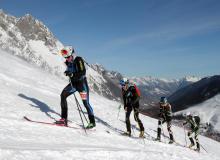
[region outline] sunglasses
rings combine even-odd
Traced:
[[[69,56],[68,55],[68,51],[64,49],[60,51],[62,52],[61,53],[63,57],[68,58]]]

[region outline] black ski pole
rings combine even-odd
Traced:
[[[206,149],[200,144],[200,145],[206,153],[208,153]]]
[[[77,102],[77,106],[78,110],[81,120],[81,122],[82,122],[85,133],[87,134],[86,130],[83,119],[82,118],[82,114],[81,116],[80,110]],[[75,94],[74,95],[74,96],[77,101]]]
[[[88,124],[89,124],[87,119],[85,115],[79,102],[75,95],[73,96],[75,96],[75,100],[77,104],[79,107],[78,107],[82,113],[87,123]]]
[[[78,109],[81,120],[81,122],[82,122],[85,133],[87,134],[86,130],[83,119],[82,118],[82,114],[81,116],[80,110],[77,102],[77,109]],[[73,86],[71,80],[71,78],[70,80],[69,78],[70,82],[72,88],[73,90]],[[73,93],[75,98],[75,100],[77,100],[75,94],[76,93]]]
[[[84,59],[83,58],[84,63],[89,67],[95,71],[97,71],[93,68],[92,67],[85,59]]]
[[[83,60],[87,65],[88,66],[92,68],[89,64],[84,58]]]

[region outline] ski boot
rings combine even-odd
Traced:
[[[169,144],[173,144],[174,142],[174,140],[170,140],[169,143]]]
[[[61,119],[55,122],[55,124],[59,125],[60,126],[67,126],[67,120],[65,118],[61,118]]]
[[[126,136],[131,137],[131,132],[127,131],[128,132],[123,132],[122,135]]]
[[[95,127],[97,125],[94,123],[89,123],[86,127],[86,129],[90,129]]]
[[[159,137],[158,137],[154,140],[160,142],[161,142],[161,138]]]
[[[195,151],[200,152],[200,145],[198,141],[196,143],[196,147]]]
[[[188,148],[192,148],[195,144],[191,143],[188,147]]]
[[[171,134],[170,132],[170,139],[169,144],[173,144],[175,142],[173,136],[172,132]]]
[[[200,148],[196,148],[196,149],[193,150],[199,152],[200,152]]]
[[[140,131],[139,138],[145,138],[144,131]]]

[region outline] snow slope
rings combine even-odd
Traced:
[[[141,116],[146,130],[146,140],[135,138],[140,133],[134,128],[134,138],[124,137],[120,135],[121,130],[125,130],[125,125],[123,121],[124,117],[124,111],[120,111],[119,118],[117,120],[118,109],[119,103],[111,101],[91,92],[91,103],[93,106],[96,117],[97,126],[95,131],[89,131],[86,135],[82,129],[75,129],[31,123],[26,121],[21,118],[25,115],[36,120],[46,121],[51,122],[55,119],[59,118],[60,109],[59,105],[60,101],[59,95],[63,88],[69,81],[62,80],[39,69],[30,65],[24,61],[4,52],[0,51],[0,142],[0,160],[62,160],[84,159],[97,160],[109,159],[120,160],[127,159],[146,160],[148,159],[153,160],[187,160],[191,159],[202,160],[219,160],[220,154],[220,144],[217,142],[202,136],[200,137],[201,143],[210,153],[205,153],[203,149],[200,154],[183,147],[179,146],[156,142],[150,139],[156,135],[157,120],[147,117]],[[72,125],[76,126],[81,123],[75,104],[73,96],[68,99],[69,105],[69,120],[73,121]],[[172,127],[177,141],[183,145],[185,142],[183,129],[176,127]],[[132,116],[131,117],[132,124],[136,124]],[[163,141],[168,142],[168,139],[163,138]]]

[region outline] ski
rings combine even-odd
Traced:
[[[145,137],[139,137],[131,135],[130,136],[125,134],[124,132],[120,133],[121,136],[128,137],[134,139],[145,139],[147,137],[143,136]]]
[[[23,117],[23,118],[28,121],[30,122],[42,124],[51,125],[60,127],[64,127],[76,129],[83,129],[81,126],[77,127],[71,126],[64,126],[57,124],[54,122],[49,122],[39,121],[33,120],[29,118],[26,116]]]
[[[194,148],[188,148],[190,147],[180,144],[179,142],[173,141],[173,143],[166,143],[162,141],[158,140],[156,139],[158,138],[153,138],[155,139],[151,139],[154,141],[167,144],[174,145],[186,148],[191,150],[194,151],[199,152],[193,149]]]

